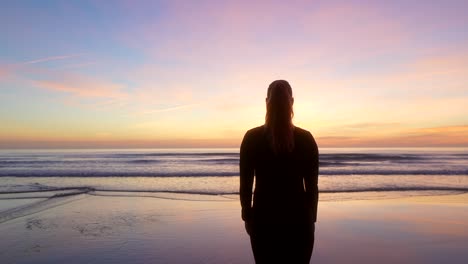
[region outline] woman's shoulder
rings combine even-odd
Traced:
[[[259,136],[264,134],[264,125],[256,127],[250,129],[246,132],[246,136]]]
[[[295,126],[294,131],[295,134],[301,136],[307,136],[312,135],[311,132],[305,129]]]
[[[299,127],[295,127],[294,131],[296,140],[297,140],[302,143],[306,142],[310,142],[314,144],[316,144],[315,140],[311,132],[305,129]]]
[[[256,145],[263,139],[264,135],[264,126],[260,126],[250,129],[246,132],[242,141],[241,148],[249,148]]]

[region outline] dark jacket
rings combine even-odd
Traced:
[[[247,131],[242,142],[240,152],[240,197],[242,209],[242,217],[243,221],[249,221],[253,218],[260,222],[297,223],[305,221],[309,222],[317,222],[318,189],[319,156],[317,144],[309,131],[295,127],[294,132],[295,147],[291,153],[285,153],[275,154],[269,144],[264,126],[260,126]],[[255,188],[252,206],[252,189],[255,177]]]

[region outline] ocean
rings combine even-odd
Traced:
[[[239,160],[238,149],[71,149],[67,150],[0,150],[0,199],[39,198],[86,193],[97,195],[121,195],[165,197],[171,199],[214,199],[218,197],[237,199],[239,184],[238,164]],[[389,198],[418,195],[438,195],[468,192],[468,148],[322,148],[320,152],[320,164],[319,187],[321,200],[349,200]]]

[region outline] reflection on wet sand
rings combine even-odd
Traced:
[[[253,263],[249,240],[239,220],[240,208],[238,201],[221,197],[204,199],[199,195],[194,195],[192,202],[186,194],[181,200],[150,197],[135,197],[97,196],[82,193],[83,198],[53,205],[1,223],[0,257],[1,263],[48,263],[52,262],[83,263],[127,263],[134,262],[181,263]],[[324,201],[320,203],[314,251],[311,263],[464,263],[468,256],[468,221],[468,194],[458,195],[416,197],[401,199],[350,201]],[[0,201],[4,203],[16,203],[12,199]]]

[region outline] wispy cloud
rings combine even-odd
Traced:
[[[32,67],[31,65],[37,64],[45,62],[54,61],[65,60],[82,56],[85,53],[82,53],[78,54],[73,54],[53,56],[36,59],[22,62],[6,64],[0,64],[0,80],[10,75],[15,75],[29,70],[30,67]],[[77,67],[81,67],[86,63],[81,63],[83,64],[74,64],[70,67],[71,66],[66,66],[72,68],[76,66]]]
[[[144,114],[144,115],[148,114],[152,114],[157,113],[174,111],[184,109],[193,107],[199,105],[197,104],[189,104],[185,105],[181,105],[170,107],[155,109],[143,111],[138,114]]]
[[[462,125],[458,126],[452,126],[436,127],[415,129],[414,131],[410,131],[400,136],[396,136],[387,140],[388,145],[396,144],[400,145],[414,147],[412,146],[423,147],[438,147],[449,146],[453,147],[468,146],[468,125]],[[379,144],[384,144],[385,140],[380,140]]]
[[[86,67],[91,65],[95,65],[99,63],[95,61],[91,62],[87,62],[74,64],[66,65],[60,68],[63,69],[74,69]]]
[[[335,136],[331,137],[327,136],[321,136],[317,137],[319,145],[323,147],[464,147],[468,146],[468,125],[460,125],[458,126],[454,126],[434,127],[424,128],[406,129],[399,132],[383,136],[368,135],[364,136]]]
[[[54,56],[46,57],[38,59],[26,61],[18,64],[22,65],[34,64],[38,63],[50,61],[61,60],[77,57],[84,55],[82,54],[69,54],[71,55],[66,55]]]
[[[378,128],[382,128],[399,126],[402,124],[395,122],[391,122],[387,123],[381,122],[367,122],[363,123],[355,123],[342,126],[345,128],[356,129],[361,129]]]
[[[57,79],[43,80],[39,80],[34,82],[36,86],[50,91],[54,91],[66,93],[76,96],[90,98],[105,98],[124,99],[128,97],[127,93],[123,91],[124,86],[123,85],[79,75],[74,75],[68,74],[61,77]]]
[[[1,66],[0,64],[0,79],[7,76],[9,73],[9,68],[5,66]]]

